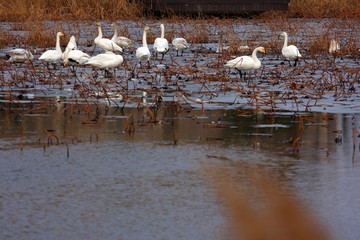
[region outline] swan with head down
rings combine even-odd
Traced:
[[[24,62],[27,60],[33,61],[34,57],[30,50],[19,48],[17,48],[15,49],[4,51],[4,52],[7,58],[7,62],[20,62],[18,63]],[[32,47],[31,47],[29,48],[34,48]]]
[[[190,48],[189,47],[189,46],[186,40],[187,39],[181,38],[174,38],[172,42],[172,44],[175,48],[177,52],[177,56],[178,56],[178,52],[181,51],[181,57],[183,54],[184,49]]]

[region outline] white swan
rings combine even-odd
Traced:
[[[124,60],[122,56],[121,55],[117,55],[114,53],[110,51],[107,51],[107,52],[99,54],[94,57],[90,58],[85,64],[88,65],[92,65],[90,66],[97,67],[103,69],[105,69],[105,78],[107,75],[107,71],[108,73],[109,68],[115,68],[119,66],[123,63]]]
[[[141,66],[141,61],[147,61],[148,63],[148,65],[150,65],[149,62],[151,55],[150,51],[147,44],[147,31],[151,30],[150,29],[149,27],[145,27],[143,31],[143,41],[142,39],[143,45],[136,50],[136,56],[139,61]]]
[[[91,57],[87,54],[83,52],[80,50],[72,50],[66,49],[64,53],[64,66],[69,65],[74,65],[83,64],[87,62]]]
[[[329,53],[331,54],[335,54],[340,51],[340,45],[335,39],[331,39],[329,49]]]
[[[114,28],[114,34],[111,40],[116,43],[116,44],[124,49],[128,48],[134,45],[136,43],[130,39],[126,37],[120,36],[119,38],[118,34],[117,27],[115,23],[114,22],[111,26],[115,27]]]
[[[297,64],[298,58],[302,57],[297,47],[293,45],[289,45],[288,47],[288,36],[286,32],[282,32],[280,35],[280,36],[284,36],[284,44],[282,50],[282,54],[284,58],[288,61],[291,67],[290,60],[294,60],[295,61],[294,66],[298,65]]]
[[[99,23],[97,23],[98,27],[98,36],[94,39],[95,44],[106,51],[118,51],[122,52],[124,50],[114,42],[112,40],[105,38],[103,38],[102,30],[101,28],[101,24]]]
[[[70,51],[72,50],[76,50],[77,48],[77,46],[75,36],[71,36],[67,45],[64,52],[62,54],[62,59],[64,62],[65,58],[65,53]]]
[[[60,45],[60,37],[65,35],[61,32],[58,32],[56,36],[56,49],[54,50],[48,50],[43,53],[39,58],[39,60],[46,61],[44,62],[51,63],[55,63],[60,60],[62,59],[62,51]]]
[[[181,57],[183,54],[183,50],[189,48],[189,46],[186,40],[187,39],[181,38],[174,38],[172,42],[172,44],[175,48],[177,52],[177,57],[178,55],[178,51],[181,51]]]
[[[29,50],[18,48],[16,49],[15,49],[4,51],[8,60],[6,61],[9,62],[25,62],[26,60],[30,60],[30,61],[34,59],[34,57],[32,53]]]
[[[66,49],[72,50],[76,50],[77,49],[77,45],[76,41],[75,36],[71,36],[67,45]]]
[[[153,47],[156,52],[156,54],[159,53],[163,54],[162,55],[162,60],[163,60],[165,53],[169,50],[168,41],[164,36],[165,34],[165,29],[164,24],[162,24],[160,25],[161,31],[161,36],[160,38],[156,38],[154,42]]]
[[[254,49],[251,57],[249,56],[244,56],[238,57],[232,60],[228,61],[225,65],[227,67],[234,68],[238,70],[240,75],[240,79],[243,76],[242,71],[245,71],[244,76],[245,78],[246,71],[257,69],[261,67],[261,63],[259,59],[257,57],[257,52],[259,51],[265,53],[265,49],[262,47],[258,47]]]
[[[104,69],[114,68],[120,66],[123,62],[123,57],[120,55],[118,55],[110,51],[108,51],[102,54],[99,54],[89,59],[85,64],[88,65],[92,65],[92,66]]]

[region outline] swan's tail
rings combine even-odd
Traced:
[[[243,58],[238,58],[231,60],[226,63],[225,66],[227,67],[234,68],[237,67],[235,66],[239,64],[241,65],[243,61]]]
[[[303,57],[302,56],[297,48],[297,57],[299,58]]]

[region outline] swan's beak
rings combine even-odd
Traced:
[[[97,25],[100,26],[100,23],[98,21]]]
[[[64,62],[63,64],[64,68],[66,66],[66,62]]]
[[[146,30],[150,30],[149,26],[148,28],[147,26]]]
[[[266,53],[265,49],[264,48],[262,52],[265,53]]]

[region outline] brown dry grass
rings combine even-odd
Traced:
[[[134,1],[122,0],[87,0],[89,1],[78,0],[54,1],[50,0],[16,0],[12,1],[7,1],[1,4],[0,5],[0,21],[23,21],[46,20],[58,20],[62,19],[73,20],[100,19],[121,19],[138,17],[142,15],[142,5]]]
[[[291,0],[289,5],[288,16],[293,17],[338,17],[343,18],[356,17],[360,17],[360,1],[356,0]]]
[[[63,1],[41,0],[16,0],[12,1],[4,1],[0,6],[0,21],[11,21],[60,20],[92,20],[107,19],[111,20],[120,19],[132,19],[144,17],[144,6],[139,1],[121,0],[69,0]],[[290,0],[288,12],[270,11],[260,16],[264,18],[283,17],[336,17],[343,18],[356,17],[360,15],[360,1],[356,0]],[[171,14],[170,18],[173,20],[178,20],[183,17]],[[202,19],[209,17],[202,15],[195,15],[191,18]],[[201,42],[201,38],[202,33],[198,33],[196,38]]]

